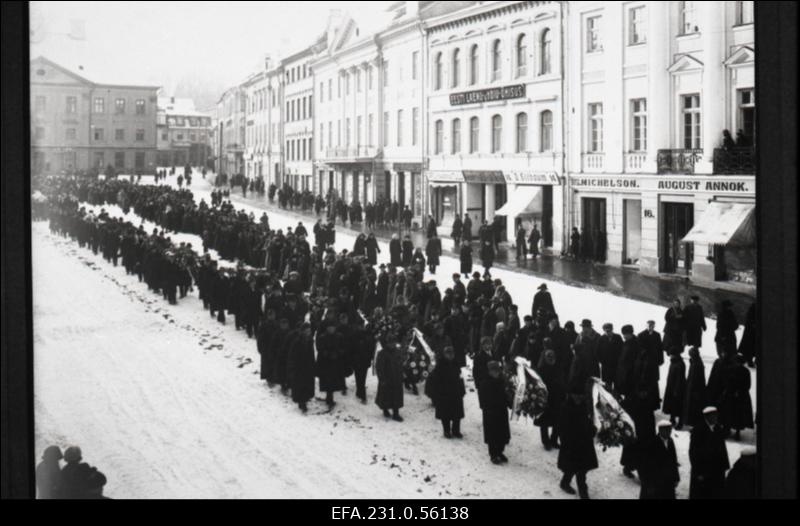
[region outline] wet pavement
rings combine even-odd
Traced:
[[[687,304],[690,296],[697,295],[707,316],[714,318],[719,304],[724,300],[730,300],[739,323],[743,324],[749,307],[755,300],[755,287],[744,287],[742,292],[704,286],[691,282],[687,277],[671,276],[646,276],[633,269],[616,267],[598,263],[572,260],[557,255],[545,254],[534,260],[529,257],[523,261],[516,261],[516,250],[501,242],[494,264],[495,267],[524,273],[529,275],[578,287],[587,288],[666,307],[676,298]],[[245,197],[238,191],[231,191],[232,202],[240,202],[265,210],[296,217],[303,222],[309,231],[318,218],[326,219],[325,212],[319,217],[312,211],[303,212],[300,208],[290,209],[280,208],[277,203],[270,203],[266,196],[250,193]],[[398,228],[380,227],[369,229],[364,224],[344,225],[338,220],[335,229],[342,231],[373,233],[380,239],[388,241],[392,235],[400,232]],[[424,230],[403,231],[401,235],[410,234],[414,246],[424,247],[427,241]],[[450,250],[451,243],[449,236],[442,237],[444,253],[458,258],[458,254]],[[479,270],[478,243],[473,242],[474,260]]]

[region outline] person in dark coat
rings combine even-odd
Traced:
[[[728,454],[725,442],[725,431],[718,423],[717,408],[708,405],[703,411],[703,421],[692,429],[690,437],[689,456],[691,466],[690,499],[721,499],[724,495],[725,474],[730,467]]]
[[[516,260],[523,260],[527,259],[527,250],[526,241],[527,233],[524,228],[524,226],[520,223],[517,229],[515,238],[516,254]]]
[[[634,478],[633,472],[639,469],[642,453],[641,445],[649,439],[655,428],[655,424],[653,411],[658,407],[653,407],[653,388],[655,392],[655,399],[656,405],[658,400],[658,387],[657,380],[654,376],[654,362],[649,352],[641,346],[637,338],[633,336],[633,326],[627,325],[622,328],[623,349],[618,367],[618,375],[616,383],[617,392],[623,408],[631,417],[634,422],[637,437],[636,441],[624,445],[622,451],[620,462],[623,467],[623,473],[626,477]]]
[[[377,256],[381,251],[378,244],[377,240],[374,234],[370,233],[367,238],[366,243],[367,262],[371,265],[377,265]]]
[[[576,227],[573,227],[571,235],[570,252],[572,256],[576,261],[580,259],[581,235]]]
[[[704,368],[704,364],[700,355],[698,348],[693,346],[689,350],[689,357],[690,361],[689,370],[686,382],[685,394],[680,422],[681,425],[688,425],[694,427],[702,422],[702,411],[705,405],[705,395],[706,385]]]
[[[702,307],[699,303],[699,297],[695,295],[690,297],[690,303],[684,309],[683,315],[686,340],[686,345],[698,347],[698,349],[702,347],[702,338],[703,334],[707,329],[705,319],[705,315]]]
[[[390,264],[396,267],[402,266],[402,250],[401,243],[397,235],[393,234],[391,240],[389,244],[390,258]]]
[[[492,351],[493,353],[493,343],[491,337],[485,336],[480,339],[478,352],[475,354],[473,362],[473,379],[480,399],[480,392],[488,377],[488,363],[493,360]]]
[[[750,446],[742,448],[740,457],[734,464],[726,476],[724,490],[724,498],[731,500],[752,500],[758,498],[758,466],[757,461],[756,448]]]
[[[405,269],[411,266],[414,253],[414,248],[413,244],[409,235],[406,235],[402,242],[402,265]]]
[[[360,399],[363,404],[367,404],[366,385],[367,372],[372,363],[375,352],[375,339],[372,333],[365,327],[360,327],[354,331],[354,341],[351,345],[351,365],[355,375],[356,389],[356,397]]]
[[[542,283],[538,288],[538,292],[534,295],[531,314],[534,318],[539,314],[540,310],[543,311],[548,318],[557,314],[555,310],[551,295],[550,294],[545,283]]]
[[[403,418],[399,415],[399,409],[403,407],[403,401],[404,373],[403,369],[404,355],[399,343],[391,341],[378,352],[375,361],[375,371],[378,378],[378,385],[376,403],[382,410],[385,417],[390,417],[396,421],[402,422]]]
[[[460,271],[467,279],[469,276],[472,272],[473,262],[473,251],[471,245],[466,240],[461,246],[459,253],[460,259]]]
[[[455,361],[455,351],[451,345],[446,345],[442,353],[442,359],[438,361],[426,384],[426,389],[430,383],[430,394],[435,407],[435,417],[442,422],[444,438],[463,438],[460,429],[460,422],[464,417],[463,398],[466,394],[464,382],[461,376],[461,369]]]
[[[686,395],[686,367],[678,347],[673,347],[670,352],[670,360],[669,371],[667,377],[662,408],[663,413],[670,416],[671,425],[678,430],[682,428],[683,424],[682,417],[684,406],[684,402]]]
[[[333,323],[326,325],[325,333],[317,336],[317,374],[321,391],[326,393],[326,403],[330,409],[335,405],[334,392],[346,390],[345,377],[345,371],[346,349],[337,330],[337,326]]]
[[[429,239],[437,235],[437,224],[433,216],[429,215],[427,224],[426,229],[426,237]]]
[[[679,299],[675,299],[672,306],[668,309],[665,315],[665,320],[663,346],[665,349],[678,348],[683,352],[685,325],[685,319],[683,310]]]
[[[294,340],[287,359],[287,373],[293,401],[297,403],[302,412],[307,412],[307,402],[313,398],[315,393],[315,367],[314,344],[311,331],[311,324],[303,323],[300,329],[300,334]]]
[[[655,329],[655,322],[651,320],[647,322],[647,329],[641,332],[636,336],[642,348],[647,350],[654,359],[659,367],[664,364],[664,348],[661,336]]]
[[[728,369],[719,407],[720,411],[720,419],[724,428],[734,430],[736,439],[740,440],[740,433],[742,429],[752,429],[754,425],[752,402],[750,394],[751,380],[750,372],[745,365],[744,357],[737,355]]]
[[[748,309],[742,339],[739,345],[738,353],[742,355],[748,367],[754,367],[756,359],[760,357],[758,351],[760,344],[756,336],[757,333],[756,304],[752,303]]]
[[[480,255],[482,263],[486,272],[490,270],[494,264],[495,252],[494,244],[489,240],[485,240],[482,244]]]
[[[262,320],[257,333],[257,350],[260,356],[260,378],[266,381],[271,388],[275,382],[275,370],[274,372],[276,351],[272,346],[273,339],[278,328],[278,323],[276,319],[276,313],[274,309],[267,309],[265,320]]]
[[[455,248],[460,246],[463,230],[463,224],[459,215],[456,214],[451,230],[451,236]]]
[[[59,498],[62,484],[61,468],[59,462],[63,457],[61,450],[58,446],[49,446],[43,451],[42,460],[36,467],[36,484],[38,492],[37,499],[54,499]]]
[[[472,239],[472,220],[466,212],[464,215],[462,231],[462,239],[468,243],[471,243]]]
[[[509,406],[505,391],[505,382],[502,376],[502,365],[497,361],[487,362],[487,376],[482,381],[482,386],[479,390],[479,401],[482,412],[482,419],[484,435],[484,442],[488,445],[490,458],[493,464],[501,464],[509,461],[503,453],[505,448],[510,441],[510,431],[508,410]]]
[[[740,327],[732,308],[732,303],[728,300],[724,300],[721,304],[720,310],[718,311],[717,318],[715,341],[718,355],[726,353],[732,356],[736,354],[737,344],[735,331]]]
[[[562,404],[565,397],[566,383],[563,369],[559,367],[551,338],[544,338],[544,349],[536,369],[545,385],[548,393],[547,404],[543,412],[534,420],[534,424],[540,428],[540,433],[543,446],[548,451],[552,448],[558,448],[558,421]]]
[[[709,375],[705,393],[705,405],[711,405],[717,407],[721,403],[723,392],[727,384],[729,375],[729,371],[734,364],[734,360],[735,356],[724,351],[722,355],[714,361]]]
[[[426,247],[425,254],[427,258],[428,266],[431,273],[435,274],[437,268],[440,264],[440,258],[442,251],[441,241],[434,230],[432,237],[430,235]]]
[[[534,260],[539,256],[539,243],[541,239],[541,234],[535,222],[532,229],[532,230],[528,239],[530,246],[530,252]]]
[[[675,490],[680,480],[679,467],[675,445],[671,437],[672,427],[666,420],[662,420],[657,425],[658,432],[647,443],[643,444],[643,454],[639,472],[641,481],[640,499],[675,500]]]
[[[560,488],[567,493],[572,495],[576,493],[571,484],[572,478],[576,478],[580,498],[589,499],[586,477],[588,471],[598,468],[598,462],[594,444],[594,438],[595,430],[591,420],[589,402],[586,395],[571,393],[566,398],[562,405],[558,424],[560,440],[560,446],[557,465],[563,476],[560,483]]]
[[[601,367],[601,378],[607,388],[613,392],[617,371],[617,367],[622,350],[623,340],[621,336],[613,332],[613,324],[609,323],[604,323],[603,328],[604,333],[600,337],[597,349],[597,357]]]

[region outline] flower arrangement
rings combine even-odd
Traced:
[[[399,323],[395,319],[394,317],[388,316],[383,316],[376,324],[375,328],[374,328],[376,340],[380,342],[384,346],[391,341],[398,341],[400,338],[400,332],[401,328]]]
[[[431,350],[421,333],[415,329],[408,347],[404,364],[404,378],[407,383],[416,384],[427,379],[433,368],[434,364],[434,358]]]
[[[602,386],[602,382],[595,377],[592,388],[593,420],[597,433],[596,437],[604,452],[610,447],[619,447],[630,443],[636,438],[635,427],[632,419],[622,408],[614,397]]]
[[[506,394],[513,409],[513,413],[518,418],[522,416],[534,419],[546,409],[547,405],[548,393],[545,383],[541,378],[532,368],[529,361],[521,357],[514,359],[517,365],[516,369],[507,367],[505,375],[506,381]]]

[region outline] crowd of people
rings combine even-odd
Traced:
[[[195,203],[191,191],[163,186],[143,186],[124,181],[82,181],[61,179],[44,190],[49,196],[51,229],[115,260],[119,252],[125,269],[172,302],[196,286],[204,308],[221,323],[233,315],[235,327],[254,339],[260,358],[260,375],[270,387],[277,386],[305,412],[318,389],[331,410],[337,393],[347,394],[347,378],[355,376],[356,397],[367,404],[366,373],[372,366],[379,381],[374,401],[385,417],[400,422],[405,391],[418,394],[417,385],[424,382],[424,394],[431,398],[445,438],[460,439],[466,392],[461,372],[471,363],[491,463],[506,463],[505,446],[510,442],[508,380],[518,357],[524,358],[544,381],[548,390],[547,408],[536,420],[545,450],[558,449],[557,465],[564,474],[559,487],[573,495],[573,478],[581,498],[589,498],[586,473],[597,468],[591,387],[598,377],[635,422],[636,439],[622,447],[621,464],[626,477],[638,473],[643,498],[674,498],[678,471],[671,430],[691,426],[692,497],[726,496],[725,473],[729,466],[725,440],[731,432],[754,427],[747,356],[757,356],[754,334],[754,313],[737,351],[735,316],[726,302],[717,315],[717,355],[707,384],[700,353],[706,317],[695,297],[683,308],[678,301],[666,312],[663,338],[651,320],[639,334],[628,324],[617,335],[609,322],[599,334],[590,319],[562,324],[546,284],[540,285],[529,311],[521,312],[503,282],[490,276],[491,259],[483,252],[484,273],[472,271],[470,243],[462,242],[460,270],[446,284],[425,278],[425,270],[434,274],[442,251],[435,229],[430,230],[426,252],[396,235],[389,244],[389,263],[377,265],[380,247],[374,235],[358,235],[352,250],[335,250],[335,224],[319,221],[313,226],[314,244],[302,222],[286,231],[271,229],[268,218],[238,211],[218,193],[208,202]],[[83,209],[83,204],[118,205],[161,227],[148,234],[143,227]],[[200,254],[188,244],[172,242],[166,231],[200,235],[204,243]],[[667,356],[670,364],[664,393],[659,390],[659,371]],[[491,225],[482,225],[483,247],[495,247]],[[417,367],[427,354],[433,364],[430,371]],[[690,361],[687,377],[683,355],[687,348]],[[212,259],[211,249],[232,264]],[[656,423],[657,410],[671,418]]]

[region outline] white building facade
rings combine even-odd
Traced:
[[[439,223],[443,234],[448,234],[455,216],[470,215],[475,235],[483,221],[492,222],[498,214],[505,224],[505,238],[514,245],[516,228],[521,223],[529,232],[535,223],[542,233],[544,246],[558,252],[562,249],[564,165],[562,79],[562,2],[477,2],[472,6],[426,22],[428,79],[425,85],[427,106],[426,181],[429,190],[427,206]]]
[[[316,46],[311,46],[286,58],[281,61],[282,81],[282,136],[284,159],[284,174],[283,181],[299,191],[315,191],[313,178],[314,164],[314,78],[311,66]]]
[[[753,209],[755,205],[755,123],[753,2],[684,2],[635,1],[629,2],[568,2],[566,98],[568,102],[567,164],[569,169],[566,204],[570,227],[580,231],[582,256],[616,266],[631,265],[648,274],[679,274],[697,281],[731,280],[749,282],[754,279],[755,249]],[[723,130],[730,130],[732,140],[723,142]]]

